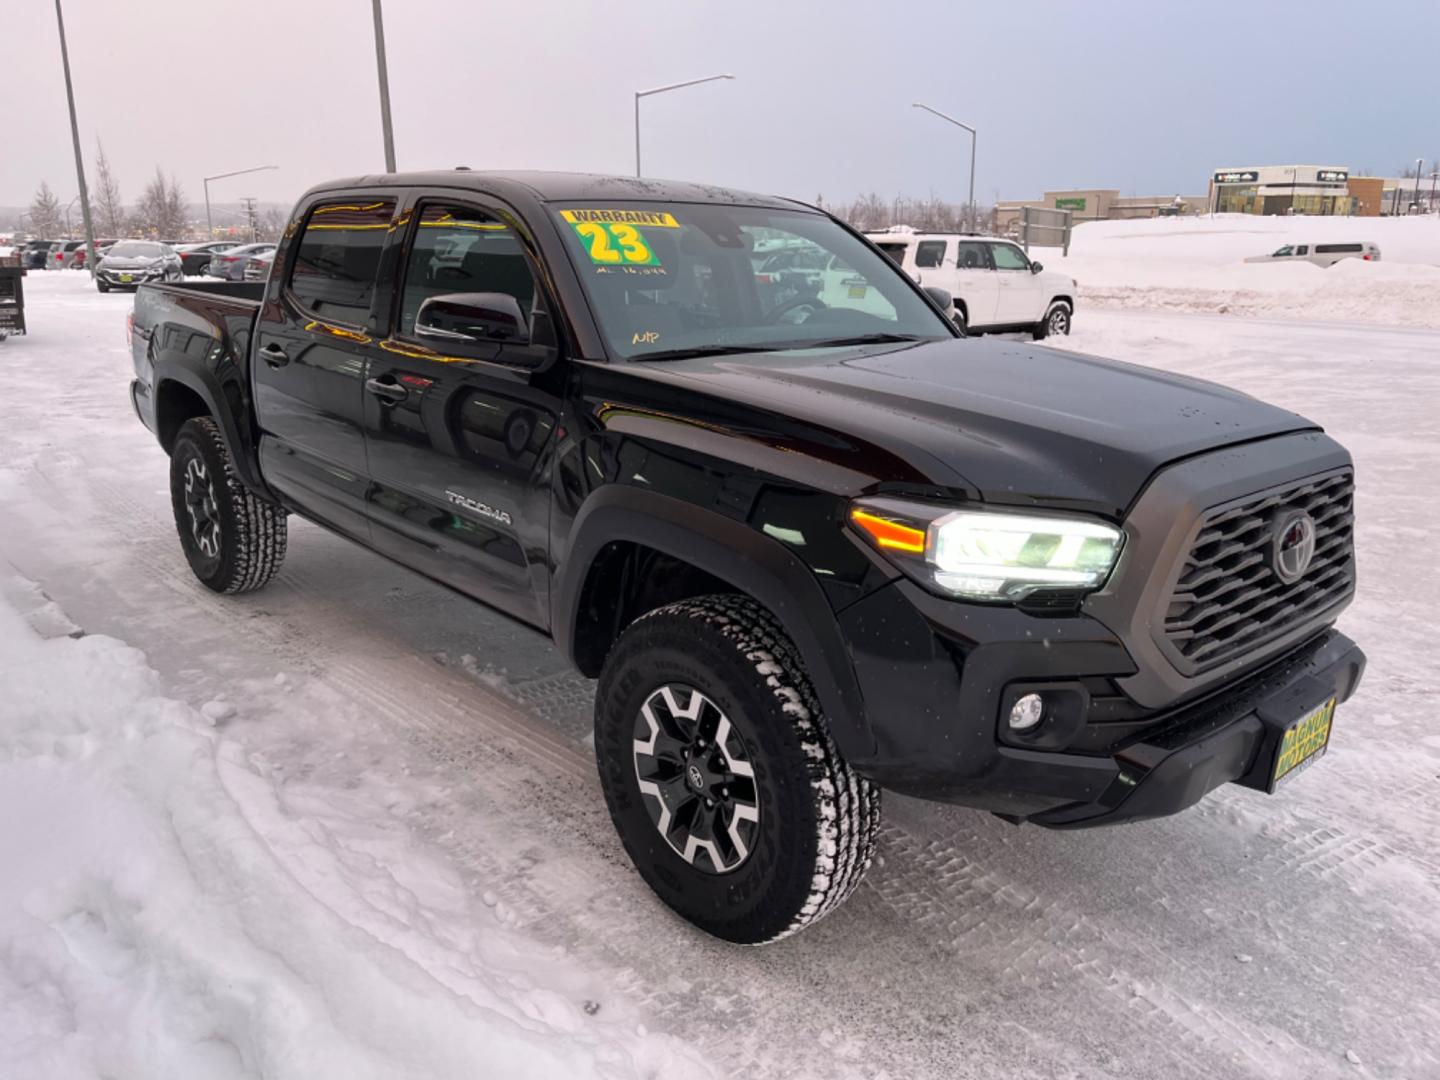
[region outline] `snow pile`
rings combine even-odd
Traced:
[[[291,1077],[303,1078],[708,1076],[671,1040],[593,1013],[595,1006],[546,987],[564,981],[563,960],[506,925],[502,901],[475,892],[397,826],[394,804],[403,795],[374,789],[360,769],[350,791],[316,795],[242,752],[216,727],[234,708],[196,710],[164,696],[142,654],[109,637],[75,635],[46,640],[0,602],[0,867],[0,1074],[11,1080]],[[63,630],[69,624],[39,598],[32,622]]]
[[[1440,217],[1360,218],[1217,216],[1084,223],[1075,229],[1069,258],[1054,249],[1033,249],[1046,265],[1076,277],[1083,303],[1100,307],[1158,309],[1440,327]],[[1249,264],[1246,257],[1270,253],[1286,243],[1324,243],[1373,240],[1383,255],[1378,263],[1349,258],[1327,269],[1309,263]]]

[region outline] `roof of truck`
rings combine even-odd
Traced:
[[[542,202],[580,202],[602,200],[645,201],[680,203],[717,203],[793,209],[809,207],[799,201],[700,183],[586,173],[531,171],[481,171],[464,168],[361,176],[328,181],[314,186],[306,195],[339,189],[412,186],[463,188],[515,199],[517,195]]]

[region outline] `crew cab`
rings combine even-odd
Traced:
[[[953,317],[963,333],[1025,332],[1037,339],[1069,334],[1076,305],[1076,282],[1070,277],[1045,269],[1041,263],[1030,260],[1023,248],[1009,240],[966,234],[922,233],[905,226],[895,226],[884,232],[868,234],[875,244],[921,285],[938,287],[950,293],[954,301]]]
[[[134,408],[168,455],[178,544],[198,580],[221,594],[260,588],[281,568],[290,513],[305,517],[546,633],[596,686],[595,748],[602,788],[620,838],[642,877],[669,906],[704,930],[734,942],[764,943],[801,929],[837,906],[859,882],[874,853],[882,788],[984,809],[1012,821],[1069,829],[1177,813],[1227,781],[1269,793],[1324,754],[1336,711],[1360,682],[1365,657],[1333,624],[1354,593],[1352,459],[1312,421],[1217,385],[1014,341],[963,341],[944,291],[926,291],[859,233],[810,205],[704,185],[602,176],[458,171],[360,177],[318,185],[299,200],[265,282],[142,284],[133,311]],[[814,246],[845,268],[846,288],[768,296],[755,268],[758,242]]]

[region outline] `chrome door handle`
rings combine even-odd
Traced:
[[[382,404],[394,405],[404,400],[408,395],[406,388],[393,382],[388,382],[378,378],[373,378],[366,381],[365,386],[367,391],[381,400]]]

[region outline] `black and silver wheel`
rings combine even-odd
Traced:
[[[213,418],[197,417],[183,423],[172,446],[170,478],[173,512],[182,548],[194,575],[207,587],[219,593],[236,593],[260,588],[270,580],[283,562],[287,539],[285,511],[246,491],[236,475],[222,435]]]
[[[596,750],[602,783],[617,832],[641,875],[665,903],[702,930],[737,943],[762,944],[798,931],[837,907],[859,883],[870,861],[879,820],[880,791],[852,771],[837,750],[796,651],[772,615],[757,603],[740,596],[710,596],[668,605],[639,618],[625,630],[607,658],[596,700]]]
[[[1071,309],[1068,303],[1061,301],[1055,301],[1049,308],[1040,323],[1036,324],[1033,337],[1038,341],[1051,336],[1066,336],[1070,333],[1071,323]]]

